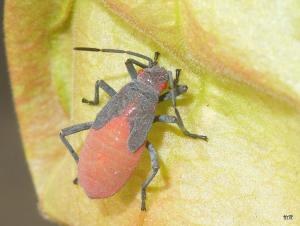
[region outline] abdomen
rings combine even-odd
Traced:
[[[121,116],[114,118],[105,125],[105,126],[98,130],[91,128],[79,157],[78,170],[78,179],[79,183],[84,189],[87,195],[91,198],[103,198],[111,196],[120,190],[129,178],[137,165],[145,145],[143,144],[137,151],[133,153],[129,151],[127,142],[129,134],[129,125],[126,116]]]

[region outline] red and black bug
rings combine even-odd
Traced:
[[[147,65],[134,59],[128,59],[125,64],[132,81],[127,84],[117,92],[105,82],[101,80],[96,81],[95,88],[94,100],[90,101],[83,97],[82,102],[92,105],[99,105],[99,88],[102,88],[111,98],[109,102],[103,107],[97,115],[94,121],[74,125],[61,130],[60,134],[60,138],[67,148],[78,165],[78,177],[73,181],[83,187],[87,195],[91,198],[105,198],[113,195],[121,189],[128,180],[136,167],[141,155],[146,146],[150,154],[152,170],[142,185],[141,190],[141,210],[146,210],[146,189],[159,170],[159,166],[156,152],[153,146],[147,139],[147,135],[153,123],[157,122],[176,123],[184,134],[193,138],[198,138],[208,141],[206,136],[194,134],[187,131],[183,123],[179,112],[176,107],[176,97],[187,91],[187,85],[178,85],[180,72],[180,69],[176,69],[176,77],[173,81],[172,73],[157,64],[159,53],[155,52],[154,60],[141,54],[129,51],[110,49],[102,49],[83,47],[76,47],[75,50],[100,52],[119,53],[123,53],[144,59],[149,62]],[[65,136],[89,129],[89,132],[79,156],[77,154],[67,140]],[[172,100],[172,105],[175,112],[175,116],[165,115],[155,115],[155,110],[158,103],[167,100]],[[134,65],[142,68],[138,73]]]

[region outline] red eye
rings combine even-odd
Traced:
[[[165,90],[168,86],[168,84],[169,83],[165,82],[161,84],[160,87],[160,91],[161,91]]]

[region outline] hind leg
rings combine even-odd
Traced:
[[[87,130],[92,126],[93,122],[88,122],[84,123],[78,124],[62,129],[60,133],[61,134],[59,134],[62,141],[73,158],[77,164],[79,160],[78,154],[77,154],[72,146],[66,138],[66,136],[80,132],[84,130]],[[74,184],[77,184],[77,179],[76,177],[73,181]]]
[[[87,122],[85,123],[78,124],[62,129],[60,133],[61,134],[59,134],[62,141],[73,158],[74,159],[77,164],[79,159],[79,158],[77,154],[69,142],[66,138],[66,136],[77,133],[84,130],[87,130],[92,126],[93,122]]]
[[[141,201],[142,199],[141,205],[141,209],[142,211],[146,211],[146,190],[148,186],[151,182],[157,173],[159,169],[159,165],[157,155],[155,150],[153,146],[149,141],[147,144],[147,146],[151,160],[151,167],[152,169],[150,173],[147,178],[142,185],[141,194]]]

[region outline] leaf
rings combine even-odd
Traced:
[[[293,224],[300,223],[296,215],[300,211],[299,144],[300,121],[299,108],[299,33],[298,29],[300,4],[296,1],[286,1],[279,3],[272,1],[200,1],[95,1],[6,1],[5,10],[5,29],[6,47],[15,103],[26,155],[39,199],[39,206],[44,215],[54,221],[70,225],[284,225],[283,214],[294,214]],[[190,131],[207,135],[209,139],[208,143],[184,137],[176,126],[161,124],[154,125],[149,136],[159,155],[161,169],[149,188],[147,199],[148,211],[144,213],[140,211],[140,186],[150,170],[150,161],[146,151],[133,176],[125,187],[113,197],[101,200],[89,200],[80,187],[72,185],[72,181],[76,176],[76,166],[58,137],[59,129],[78,123],[94,120],[96,113],[110,98],[101,91],[100,107],[93,107],[81,103],[81,97],[92,98],[96,79],[103,79],[118,91],[129,80],[124,63],[128,56],[114,54],[71,51],[74,46],[83,46],[132,50],[150,56],[157,50],[161,53],[159,64],[173,71],[177,68],[182,68],[181,83],[189,86],[188,93],[179,98],[178,106],[186,126]],[[70,137],[72,145],[79,151],[86,136],[85,132]],[[158,107],[158,113],[174,114],[168,102]]]

